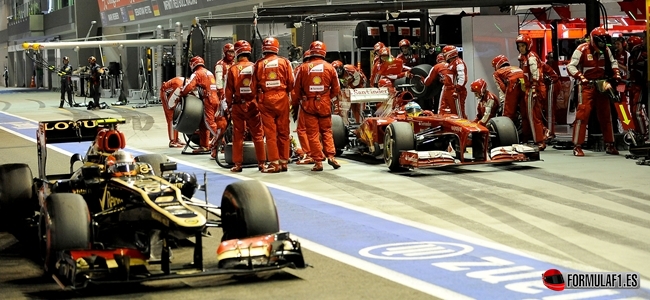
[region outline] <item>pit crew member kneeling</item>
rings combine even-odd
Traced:
[[[331,108],[332,99],[336,98],[340,92],[340,88],[337,74],[335,69],[328,63],[324,59],[326,55],[326,46],[323,42],[315,41],[310,46],[310,51],[312,58],[306,68],[300,68],[297,74],[293,94],[297,96],[292,101],[292,107],[296,107],[300,106],[301,111],[300,118],[304,118],[305,123],[310,146],[310,156],[315,160],[315,164],[311,171],[322,171],[323,149],[329,164],[336,169],[340,168],[339,163],[334,159],[335,150],[332,131]],[[322,135],[324,149],[320,141]]]
[[[477,122],[481,125],[485,126],[490,119],[496,116],[499,109],[499,101],[497,96],[491,92],[487,90],[487,84],[481,77],[473,82],[470,86],[472,91],[475,95],[477,100],[477,116],[474,120],[474,122]]]

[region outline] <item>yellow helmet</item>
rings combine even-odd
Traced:
[[[413,101],[406,104],[405,109],[406,112],[409,117],[415,117],[419,116],[422,112],[422,110],[419,104]]]

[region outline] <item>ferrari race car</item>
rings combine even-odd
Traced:
[[[339,152],[345,149],[356,153],[378,157],[382,157],[391,172],[418,168],[495,163],[525,162],[541,160],[538,147],[520,144],[517,129],[508,117],[494,117],[485,126],[450,114],[435,114],[428,112],[413,114],[407,113],[405,106],[415,99],[410,92],[391,88],[359,88],[343,90],[340,99],[342,107],[347,108],[352,103],[376,103],[378,108],[374,113],[375,116],[366,118],[361,124],[346,126],[339,115],[332,115],[333,133],[336,148]]]
[[[88,284],[131,282],[222,274],[249,274],[286,268],[305,268],[300,242],[291,239],[289,232],[280,232],[275,202],[267,187],[258,181],[242,181],[231,184],[224,191],[220,207],[192,197],[197,190],[207,191],[206,184],[198,185],[195,175],[177,171],[177,164],[158,154],[148,154],[132,157],[125,150],[125,135],[117,129],[117,125],[125,123],[123,119],[86,119],[75,121],[68,120],[40,122],[37,132],[38,162],[38,178],[33,178],[30,168],[25,164],[0,164],[0,221],[7,221],[21,243],[34,243],[33,248],[38,249],[44,268],[62,288],[84,289]],[[47,144],[78,142],[93,141],[85,156],[74,154],[70,161],[70,174],[46,175]],[[209,227],[222,227],[223,233],[222,242],[216,252],[218,264],[210,267],[203,266],[203,237],[207,235]],[[179,268],[172,266],[170,243],[188,238],[195,238],[192,262]],[[83,163],[79,169],[72,169],[77,162]]]

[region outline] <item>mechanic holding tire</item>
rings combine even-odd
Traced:
[[[235,166],[230,169],[231,172],[242,172],[243,158],[243,147],[245,126],[247,126],[253,140],[259,171],[265,169],[266,156],[265,149],[263,128],[258,104],[256,99],[257,95],[256,85],[254,81],[255,77],[254,63],[250,62],[251,52],[251,46],[246,40],[239,40],[234,45],[236,62],[228,71],[226,82],[225,95],[227,106],[231,116],[233,127],[232,160]]]
[[[185,81],[185,77],[175,77],[163,83],[160,89],[160,98],[167,123],[167,128],[169,140],[169,148],[182,148],[186,143],[181,142],[178,136],[178,131],[173,128],[173,117],[175,108],[180,100],[178,97]]]
[[[216,91],[216,80],[212,72],[205,67],[204,60],[199,56],[195,56],[190,59],[190,66],[193,73],[187,81],[177,97],[184,97],[196,89],[199,98],[203,101],[204,107],[204,113],[203,122],[200,123],[199,130],[200,147],[191,151],[196,154],[209,153],[216,145],[210,143],[211,136],[217,136],[218,128],[214,118],[216,109],[220,103]]]
[[[322,171],[323,167],[322,163],[323,157],[323,146],[320,141],[322,135],[325,155],[329,163],[335,170],[341,167],[334,157],[336,153],[332,131],[331,106],[332,99],[338,97],[340,90],[338,78],[336,71],[331,65],[324,60],[326,55],[326,45],[320,41],[315,41],[311,43],[309,51],[311,52],[312,58],[306,67],[300,67],[297,75],[293,93],[296,97],[292,99],[292,107],[298,107],[300,104],[301,114],[300,118],[305,118],[305,122],[310,146],[311,157],[315,160],[315,164],[311,171]]]
[[[450,104],[454,103],[454,99],[455,87],[450,76],[451,72],[448,67],[448,64],[445,59],[443,54],[437,54],[437,64],[432,67],[427,77],[423,79],[419,77],[423,82],[424,86],[429,86],[434,83],[436,79],[444,85],[440,94],[439,105],[437,109],[437,114],[442,114],[443,112],[448,113],[450,112]]]
[[[268,37],[263,40],[262,49],[264,57],[257,61],[254,66],[256,87],[258,104],[261,112],[262,123],[266,140],[268,166],[261,170],[264,173],[276,173],[287,171],[290,152],[290,122],[289,115],[290,95],[294,85],[294,76],[290,61],[283,57],[278,56],[280,45],[276,38]]]

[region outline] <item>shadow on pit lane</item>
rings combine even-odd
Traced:
[[[86,289],[73,291],[55,290],[29,292],[24,295],[32,299],[88,299],[95,298],[130,299],[137,298],[146,295],[150,297],[153,293],[170,296],[170,293],[179,293],[178,297],[182,297],[180,293],[190,292],[195,295],[202,293],[201,289],[207,289],[204,292],[214,295],[212,289],[222,286],[235,286],[239,285],[244,286],[250,284],[259,284],[265,282],[271,282],[276,285],[278,281],[299,280],[300,278],[288,273],[280,271],[275,271],[276,273],[261,278],[257,277],[248,277],[239,279],[228,276],[209,276],[202,278],[182,279],[168,280],[138,284],[136,283],[124,283],[112,285],[106,285],[90,286]],[[206,295],[206,300],[212,297]]]
[[[460,165],[440,167],[439,168],[419,169],[411,171],[393,172],[387,171],[393,174],[411,177],[445,176],[452,175],[472,174],[483,173],[491,173],[508,171],[531,170],[537,169],[539,168],[531,165],[519,165],[512,163],[502,163],[504,164],[481,165],[464,166]]]
[[[370,165],[380,165],[384,164],[384,160],[382,159],[377,159],[371,156],[358,154],[351,152],[345,152],[339,157],[357,162],[364,163]]]

